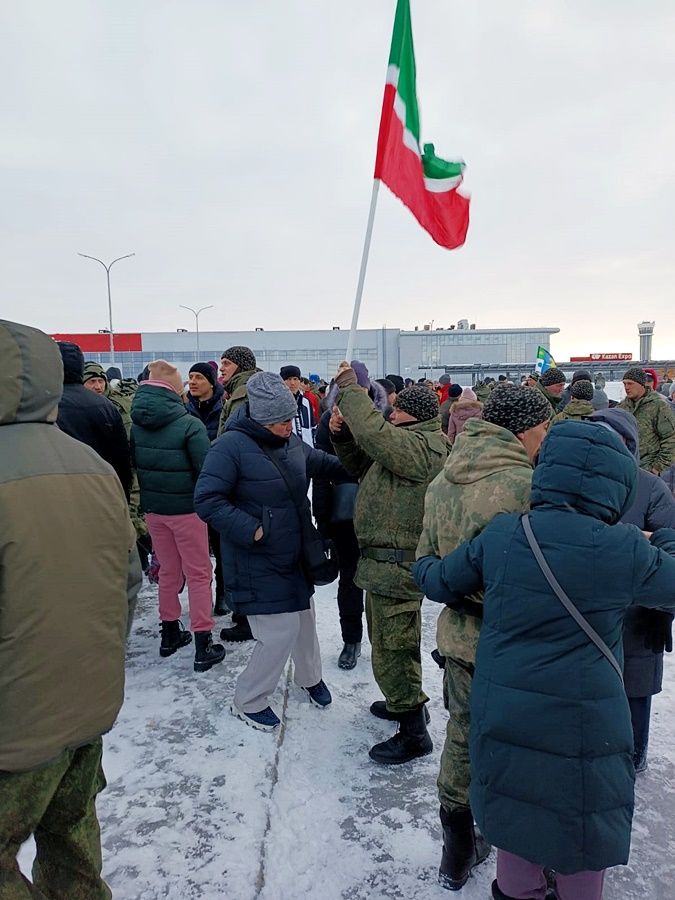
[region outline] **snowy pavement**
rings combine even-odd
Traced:
[[[181,900],[227,898],[231,900],[352,900],[385,898],[485,900],[494,874],[494,857],[480,867],[460,894],[443,891],[436,881],[441,842],[435,782],[445,723],[440,672],[428,655],[434,646],[436,606],[425,602],[424,656],[434,753],[420,761],[392,768],[378,767],[366,755],[370,745],[393,734],[394,726],[370,716],[369,703],[381,697],[372,678],[367,640],[357,668],[349,673],[336,668],[341,645],[334,586],[318,589],[316,604],[325,680],[334,695],[331,708],[317,710],[293,684],[290,664],[272,703],[286,724],[278,734],[263,733],[248,727],[229,713],[236,677],[246,663],[252,644],[229,645],[225,661],[206,674],[194,674],[192,645],[167,659],[160,659],[156,588],[144,586],[129,646],[126,701],[114,731],[104,739],[108,787],[99,800],[105,876],[117,900]],[[649,771],[638,780],[631,866],[611,871],[605,892],[606,900],[671,900],[675,895],[675,687],[674,666],[668,658],[666,690],[655,699]],[[26,872],[30,865],[30,846],[20,857]]]

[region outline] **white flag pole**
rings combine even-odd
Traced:
[[[351,362],[355,341],[362,297],[368,261],[380,181],[379,179],[374,179],[370,208],[361,264],[353,312],[347,348],[346,360]]]

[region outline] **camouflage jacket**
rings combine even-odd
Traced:
[[[551,405],[552,409],[552,418],[560,404],[562,399],[561,395],[556,395],[551,393],[543,386],[538,381],[533,389],[539,391],[548,401]]]
[[[485,384],[483,381],[479,381],[474,385],[473,389],[479,401],[484,402],[490,398],[491,392],[489,385]]]
[[[354,525],[360,548],[400,549],[414,552],[421,532],[425,492],[430,482],[443,467],[449,447],[441,431],[439,418],[405,426],[393,426],[374,407],[367,394],[355,386],[349,386],[337,395],[337,403],[351,433],[346,440],[332,435],[337,455],[349,473],[360,478],[360,484],[355,506]],[[410,573],[412,562],[387,562],[362,557],[359,562],[355,581],[361,588],[411,602],[411,608],[418,608],[422,595]]]
[[[592,403],[584,400],[573,399],[565,405],[564,409],[553,417],[552,423],[559,422],[568,419],[581,419],[590,417],[594,411]]]
[[[533,469],[523,445],[506,429],[478,419],[470,419],[457,439],[443,470],[430,484],[425,497],[423,530],[417,548],[417,558],[431,555],[442,557],[454,551],[458,546],[474,537],[499,513],[523,512],[528,509]],[[446,606],[440,614],[437,629],[437,645],[442,655],[473,663],[482,619]],[[482,594],[471,597],[472,601],[482,603]]]
[[[256,368],[252,370],[237,372],[224,387],[229,396],[223,405],[217,433],[219,437],[223,433],[226,422],[230,415],[238,409],[241,405],[247,401],[248,394],[246,385],[252,376],[261,370]]]
[[[105,391],[105,395],[116,407],[121,415],[128,438],[130,437],[131,427],[131,408],[134,397],[138,389],[138,383],[134,378],[120,380],[114,388],[108,384]]]
[[[639,434],[640,467],[659,475],[675,462],[675,419],[670,404],[651,389],[647,389],[645,395],[636,401],[626,398],[619,404],[619,408],[626,410],[634,416],[637,422]]]

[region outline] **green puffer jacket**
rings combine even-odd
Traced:
[[[229,396],[227,400],[223,404],[217,433],[219,437],[223,433],[227,420],[242,404],[246,403],[248,398],[247,383],[253,375],[262,370],[257,369],[244,371],[236,373],[224,387]]]
[[[354,526],[360,547],[415,551],[422,527],[424,498],[428,484],[442,468],[450,447],[440,428],[440,418],[398,427],[385,421],[364,391],[353,385],[338,394],[337,403],[351,433],[345,441],[332,434],[337,455],[349,473],[360,478],[360,485],[355,505]],[[412,601],[417,609],[422,596],[410,573],[412,562],[386,562],[365,558],[359,560],[355,581],[362,588],[405,601]]]
[[[206,429],[202,422],[189,414],[178,394],[168,388],[142,383],[136,394],[131,409],[132,422],[131,441],[132,461],[137,471],[141,494],[141,506],[144,512],[166,515],[183,515],[194,513],[193,497],[195,485],[210,445]]]
[[[565,406],[563,410],[555,415],[552,421],[554,423],[570,419],[582,419],[590,417],[594,411],[592,403],[588,401],[573,399]]]
[[[511,432],[494,424],[477,419],[470,419],[457,439],[443,470],[431,483],[426,493],[423,528],[417,550],[417,558],[433,555],[443,557],[452,552],[465,541],[474,538],[499,513],[523,512],[528,509],[533,469],[524,447]],[[440,613],[437,628],[437,645],[442,655],[474,664],[482,618],[446,606]],[[482,593],[468,599],[482,604]]]
[[[636,419],[639,433],[640,467],[656,474],[662,473],[675,463],[675,419],[669,403],[665,402],[657,393],[648,388],[644,396],[637,400],[623,399],[618,408],[629,411]]]

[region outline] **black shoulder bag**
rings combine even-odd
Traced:
[[[527,541],[544,576],[561,603],[579,626],[606,658],[615,670],[623,685],[623,675],[621,667],[613,653],[595,630],[577,608],[562,588],[552,572],[534,535],[528,514],[521,515],[521,521]]]
[[[305,497],[305,503],[301,505],[296,501],[291,482],[283,468],[275,458],[260,444],[258,446],[278,470],[286,485],[291,499],[297,510],[301,525],[301,538],[302,550],[301,563],[307,579],[316,586],[326,585],[335,581],[339,573],[339,564],[337,552],[333,541],[322,537],[312,522],[308,502]]]

